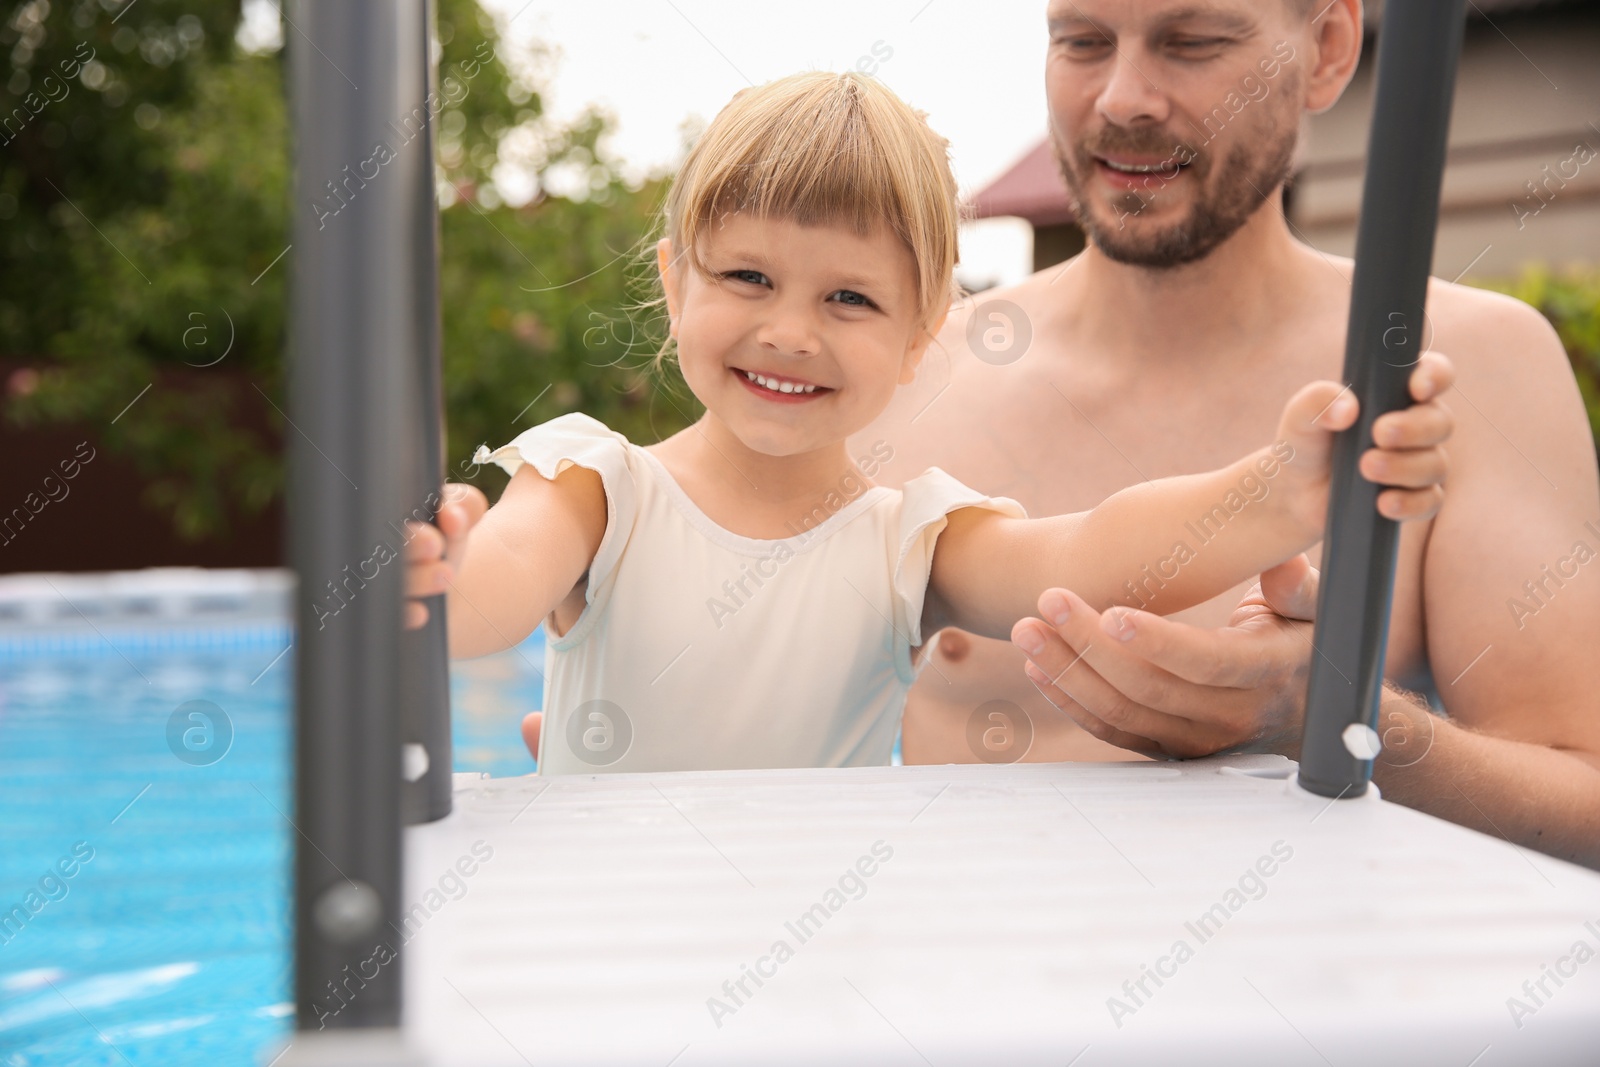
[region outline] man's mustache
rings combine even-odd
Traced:
[[[1121,130],[1107,130],[1075,142],[1074,153],[1079,162],[1086,162],[1094,158],[1124,153],[1145,156],[1156,156],[1167,162],[1188,166],[1201,158],[1201,153],[1187,142],[1164,131],[1146,133]]]

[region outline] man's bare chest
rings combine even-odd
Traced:
[[[1012,496],[1035,516],[1087,510],[1122,488],[1148,480],[1218,468],[1274,440],[1283,405],[1300,386],[1321,375],[1310,367],[1295,372],[1271,365],[1252,375],[1105,372],[1090,362],[1042,353],[1033,366],[1016,365],[1003,374],[987,373],[994,368],[956,368],[943,402],[949,407],[925,429],[928,460],[984,492]]]

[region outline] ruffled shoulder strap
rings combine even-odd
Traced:
[[[1016,518],[1028,518],[1025,508],[1009,497],[990,497],[967,486],[938,467],[929,467],[921,474],[905,482],[902,488],[903,499],[898,529],[898,552],[893,575],[895,597],[897,642],[905,647],[896,649],[896,664],[903,680],[910,684],[914,676],[909,657],[910,649],[923,643],[921,620],[937,537],[947,526],[949,512],[966,507],[980,507]]]
[[[530,464],[544,477],[551,480],[573,464],[596,471],[601,477],[607,504],[607,526],[589,570],[585,612],[567,634],[548,640],[563,647],[580,642],[603,610],[614,583],[616,567],[633,528],[638,512],[638,492],[627,438],[585,413],[570,412],[524,431],[507,444],[493,450],[481,445],[472,458],[475,464],[495,463],[513,477],[524,463]]]

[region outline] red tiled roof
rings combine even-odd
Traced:
[[[1035,226],[1053,225],[1073,221],[1074,213],[1051,145],[1047,137],[973,198],[972,204],[976,218],[1015,216],[1023,218]]]

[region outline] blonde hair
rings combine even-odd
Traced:
[[[912,108],[875,78],[858,73],[804,72],[740,91],[716,116],[687,155],[662,207],[662,235],[671,238],[674,257],[705,274],[696,246],[705,227],[726,213],[741,212],[803,224],[844,224],[863,236],[885,224],[911,253],[916,278],[917,326],[927,330],[954,299],[953,274],[958,258],[957,187],[949,165],[948,141],[928,127],[925,113]],[[673,348],[670,337],[656,357],[657,367]]]

